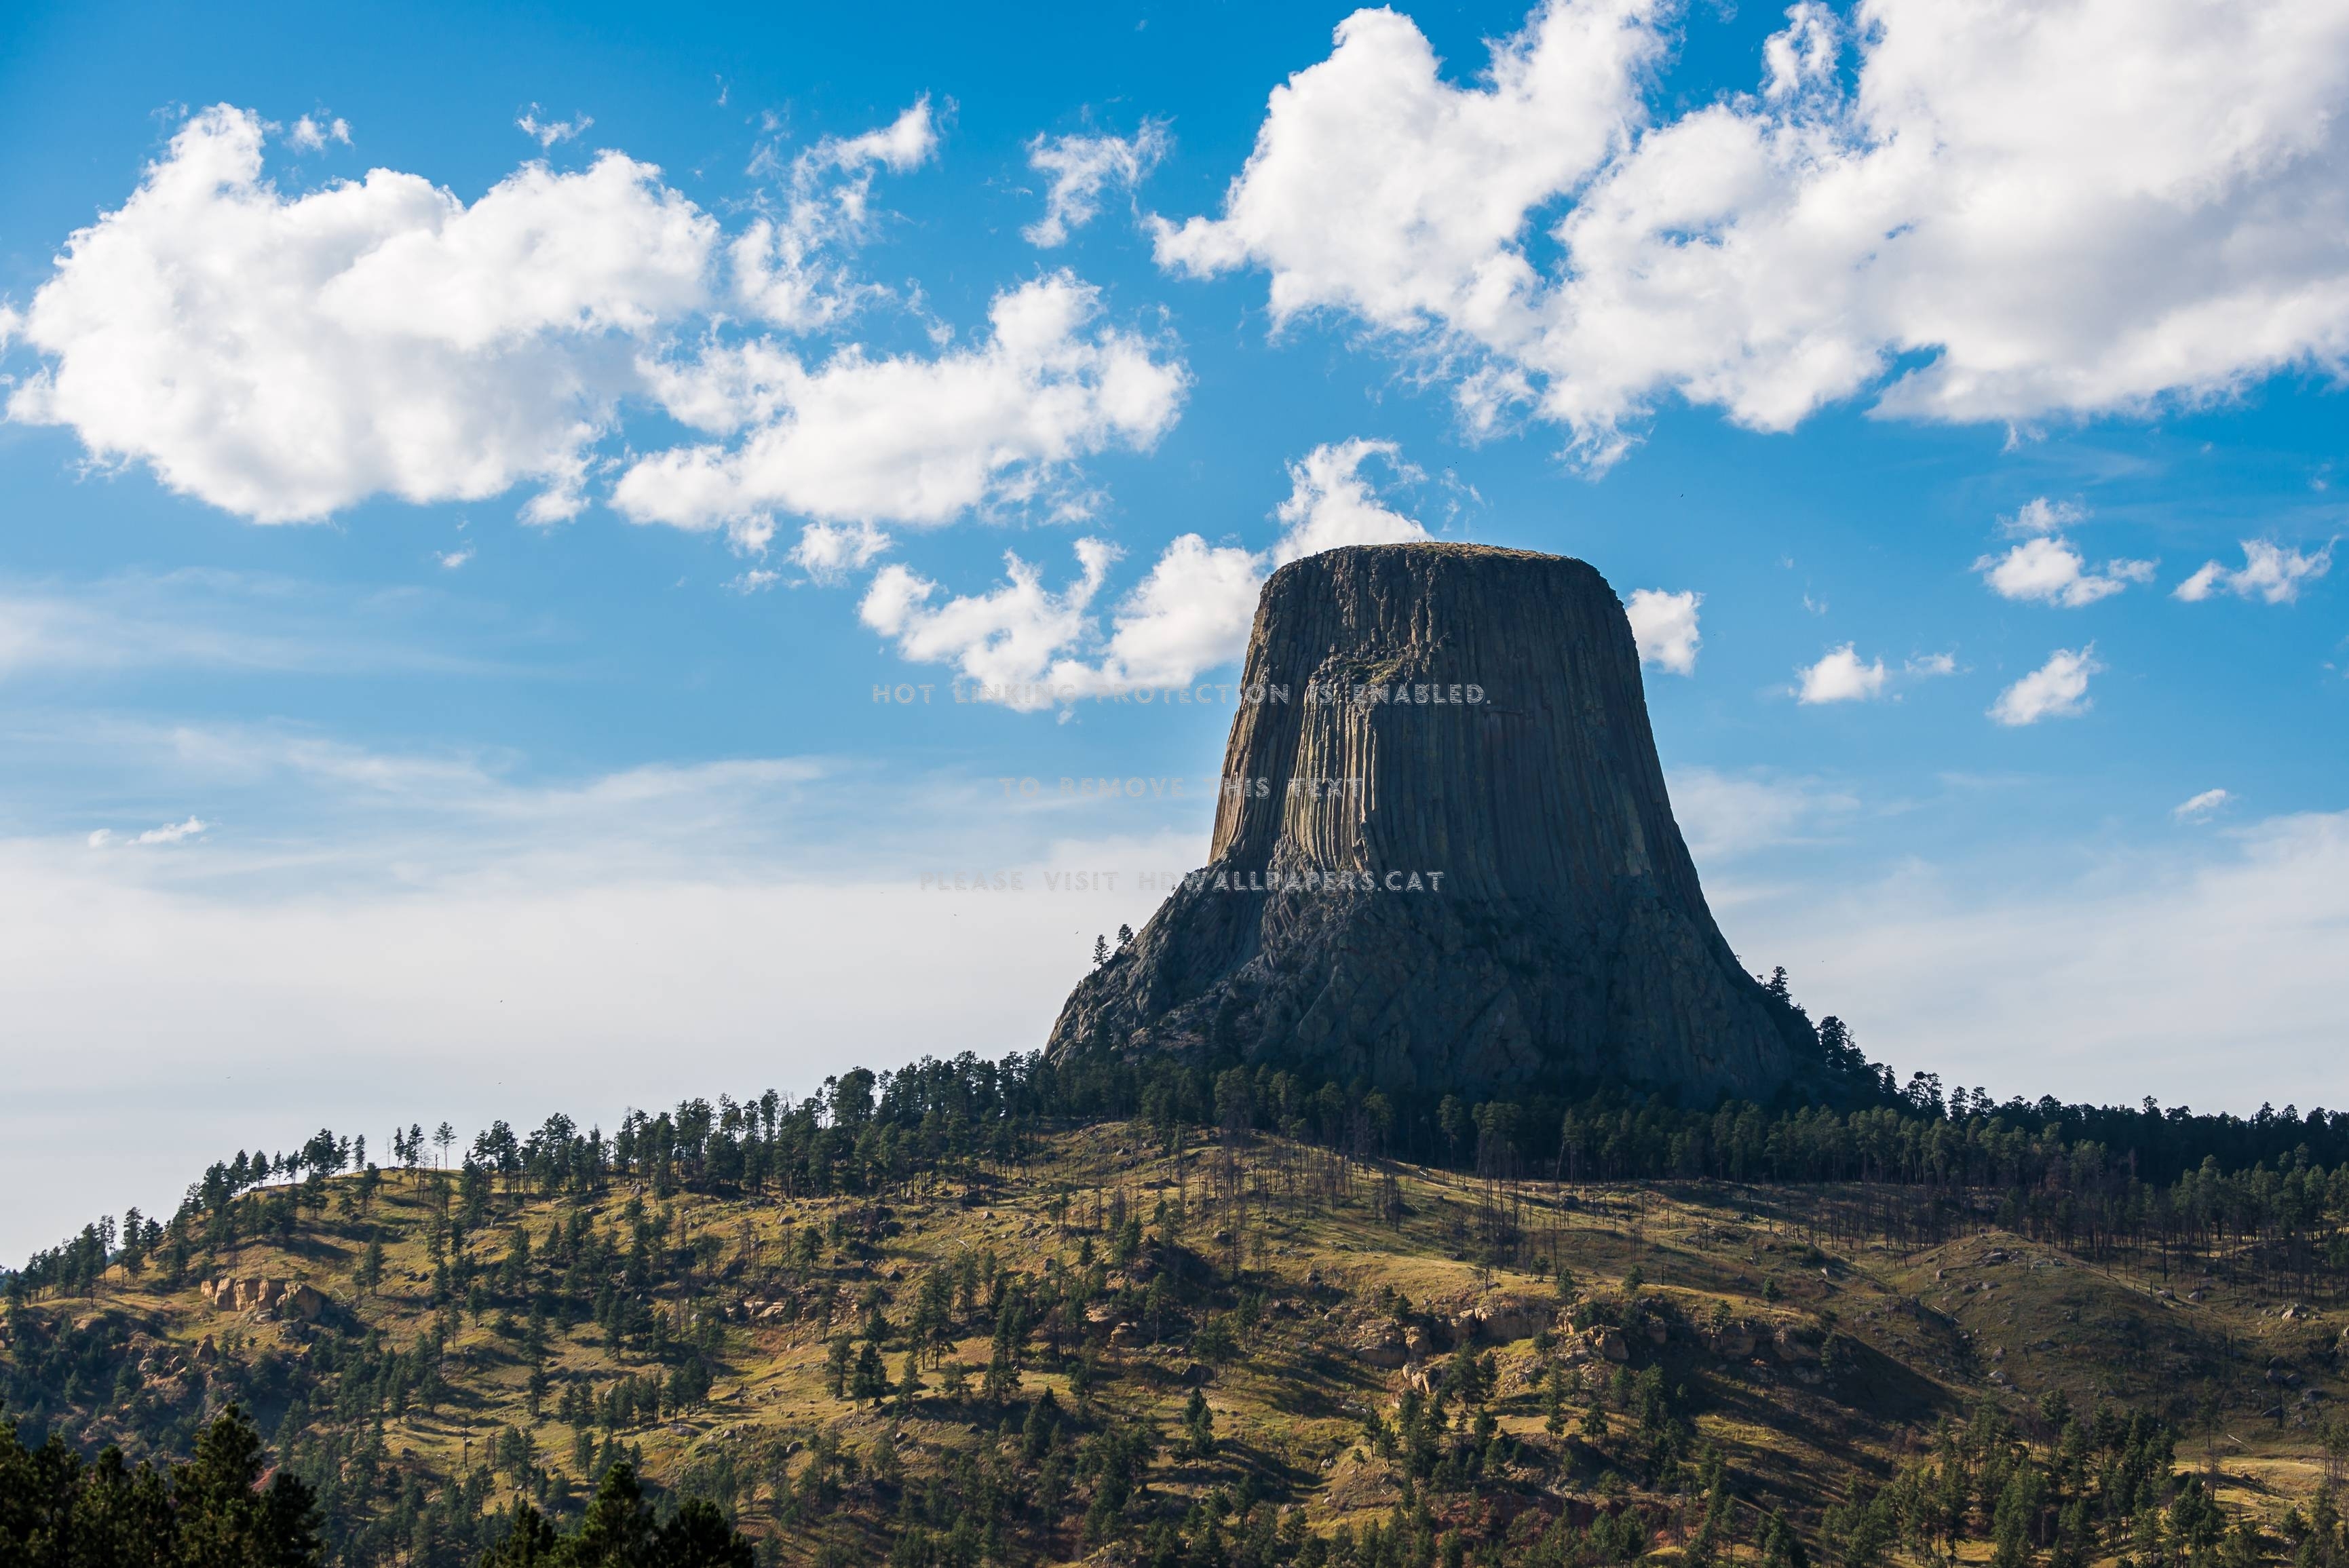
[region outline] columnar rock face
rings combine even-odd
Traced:
[[[1808,1029],[1744,972],[1714,925],[1671,810],[1645,708],[1636,647],[1621,604],[1596,570],[1572,559],[1464,545],[1417,544],[1340,549],[1289,563],[1268,582],[1256,616],[1207,867],[1171,895],[1129,947],[1082,982],[1066,1003],[1048,1048],[1057,1057],[1083,1048],[1230,1056],[1388,1088],[1477,1091],[1616,1078],[1696,1099],[1764,1095],[1809,1072],[1816,1052]]]

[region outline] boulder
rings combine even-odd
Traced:
[[[1775,1329],[1772,1336],[1773,1348],[1779,1358],[1790,1362],[1816,1361],[1820,1355],[1816,1332],[1786,1324]]]
[[[1702,1341],[1713,1354],[1729,1359],[1743,1359],[1754,1354],[1757,1344],[1756,1336],[1749,1326],[1734,1324],[1725,1327],[1706,1331]]]
[[[1345,1342],[1348,1349],[1356,1358],[1372,1366],[1388,1368],[1402,1367],[1412,1358],[1404,1335],[1390,1322],[1378,1322],[1358,1328]]]
[[[1518,1298],[1498,1298],[1483,1303],[1464,1316],[1456,1326],[1464,1339],[1496,1344],[1528,1338],[1553,1326],[1555,1308],[1542,1302]]]

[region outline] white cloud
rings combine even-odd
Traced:
[[[330,141],[349,145],[351,139],[347,121],[339,118],[320,119],[305,114],[298,119],[287,135],[287,142],[298,150],[308,151],[322,150]]]
[[[1066,242],[1071,232],[1085,225],[1097,214],[1104,193],[1115,190],[1133,191],[1164,155],[1171,142],[1163,123],[1145,119],[1133,138],[1069,134],[1055,138],[1035,137],[1028,145],[1030,167],[1050,176],[1045,217],[1022,231],[1024,238],[1040,248],[1053,248]]]
[[[1392,442],[1356,438],[1319,446],[1288,468],[1292,490],[1273,514],[1283,529],[1268,551],[1255,553],[1236,546],[1213,547],[1196,533],[1180,536],[1168,546],[1148,576],[1116,609],[1104,656],[1094,667],[1067,661],[1055,665],[1051,678],[1087,690],[1106,686],[1178,685],[1243,655],[1265,576],[1280,565],[1329,550],[1349,546],[1423,542],[1430,537],[1420,523],[1388,506],[1363,469],[1374,459],[1388,468],[1396,482],[1411,483],[1422,477]]]
[[[831,324],[886,291],[853,279],[835,255],[838,248],[864,239],[872,226],[871,183],[876,170],[908,173],[934,157],[939,139],[926,97],[902,112],[890,125],[850,138],[825,137],[784,165],[772,149],[763,150],[751,165],[751,172],[783,174],[782,207],[753,221],[729,248],[736,297],[750,313],[785,330],[804,332]]]
[[[857,173],[877,166],[897,173],[909,172],[929,160],[936,152],[939,138],[926,96],[902,112],[888,125],[849,138],[825,137],[798,160],[802,167],[828,166],[847,173]]]
[[[191,815],[183,821],[164,824],[124,839],[118,836],[112,830],[99,829],[88,835],[87,841],[89,848],[99,849],[119,842],[134,846],[174,845],[202,835],[209,830],[210,825]]]
[[[1657,0],[1549,0],[1465,88],[1445,81],[1425,36],[1393,10],[1359,11],[1339,25],[1331,54],[1274,89],[1252,153],[1217,216],[1156,227],[1161,263],[1201,276],[1252,264],[1268,272],[1275,323],[1322,309],[1359,317],[1454,375],[1469,426],[1488,428],[1519,406],[1567,428],[1584,459],[1601,465],[1622,453],[1646,411],[1666,396],[1715,407],[1754,429],[1786,430],[1819,407],[1878,388],[1881,413],[1937,421],[2007,421],[2141,410],[2157,399],[2215,397],[2282,367],[2349,359],[2349,11],[2292,0],[2081,0],[2053,7],[2012,1],[1866,0],[1850,24],[1805,0],[1764,49],[1762,93],[1729,97],[1651,123],[1645,96],[1677,11]],[[1555,244],[1557,263],[1536,263],[1536,238]]]
[[[2156,566],[2154,562],[2119,559],[2106,562],[2101,570],[2090,571],[2084,557],[2060,534],[2040,533],[2011,547],[2003,556],[1984,555],[1974,562],[1973,570],[1982,574],[1992,591],[2007,600],[2043,603],[2077,608],[2122,592],[2129,583],[2150,582]]]
[[[1655,589],[1634,590],[1625,607],[1642,663],[1683,676],[1693,676],[1701,643],[1698,611],[1703,595],[1692,590],[1673,593]]]
[[[574,139],[594,125],[593,118],[582,113],[571,120],[543,120],[538,118],[539,106],[534,103],[515,122],[517,128],[537,141],[542,149],[550,150],[557,143]]]
[[[1167,546],[1143,582],[1114,607],[1105,640],[1090,609],[1112,556],[1103,542],[1087,538],[1077,544],[1083,576],[1059,595],[1043,590],[1035,569],[1010,556],[1009,580],[985,596],[951,598],[934,611],[927,607],[938,586],[899,565],[884,569],[868,591],[862,614],[866,624],[897,639],[900,655],[917,661],[951,663],[972,680],[1090,695],[1115,687],[1179,685],[1242,655],[1265,577],[1279,565],[1326,550],[1351,545],[1418,542],[1430,537],[1420,524],[1386,505],[1362,469],[1374,459],[1387,465],[1400,481],[1419,477],[1391,442],[1356,438],[1318,446],[1288,468],[1292,491],[1275,511],[1283,531],[1263,552],[1210,544],[1197,533],[1181,535]],[[1043,690],[1020,690],[1014,706],[1040,707],[1051,705]]]
[[[1266,569],[1265,556],[1233,546],[1216,547],[1195,533],[1181,535],[1167,546],[1147,577],[1115,608],[1108,645],[1097,668],[1062,662],[1053,674],[1085,691],[1109,686],[1158,686],[1185,684],[1203,671],[1232,662],[1245,651]]]
[[[2230,801],[2231,793],[2223,788],[2215,788],[2197,793],[2173,810],[2173,818],[2183,824],[2206,820]]]
[[[2306,552],[2264,541],[2243,541],[2246,564],[2238,570],[2229,570],[2214,560],[2208,562],[2174,590],[2174,597],[2186,602],[2199,602],[2218,592],[2227,592],[2246,599],[2258,598],[2271,604],[2296,602],[2303,583],[2325,576],[2331,564],[2333,546],[2329,542],[2320,552]]]
[[[804,525],[799,542],[790,553],[789,560],[819,583],[835,584],[844,580],[850,572],[860,570],[890,548],[893,542],[887,533],[866,522],[837,523],[816,522]]]
[[[1079,458],[1113,449],[1147,449],[1176,421],[1189,381],[1185,366],[1138,335],[1098,325],[1099,292],[1066,273],[1057,273],[996,296],[986,343],[933,356],[873,356],[852,346],[815,367],[769,344],[709,354],[662,383],[662,396],[680,416],[704,424],[746,409],[755,419],[737,444],[681,447],[638,459],[616,485],[613,503],[629,519],[696,530],[769,531],[778,511],[824,521],[939,526],[979,506],[1027,501],[1055,490]]]
[[[2000,532],[2012,537],[2026,537],[2059,533],[2064,529],[2085,520],[2087,514],[2085,509],[2075,503],[2055,501],[2039,496],[2023,504],[2013,516],[1999,519]]]
[[[843,389],[855,366],[874,383],[911,361],[869,361],[851,348],[815,370],[765,341],[709,342],[692,361],[671,364],[663,352],[676,328],[699,315],[715,331],[720,252],[730,259],[733,302],[768,323],[801,329],[829,324],[881,290],[854,282],[834,253],[868,232],[873,174],[914,169],[935,154],[937,133],[926,100],[864,136],[823,139],[789,162],[783,203],[726,242],[717,223],[644,164],[608,151],[574,174],[528,164],[469,207],[419,177],[387,170],[289,198],[264,175],[260,117],[223,105],[191,117],[121,207],[75,234],[26,311],[0,311],[0,338],[23,337],[47,359],[6,400],[14,420],[70,426],[101,463],[145,462],[167,487],[260,521],[313,521],[380,492],[418,502],[484,499],[534,481],[526,521],[555,521],[583,506],[595,443],[616,428],[620,400],[648,389],[681,420],[722,435],[792,415],[789,393]],[[1063,275],[998,300],[997,345],[1042,402],[1030,426],[1048,432],[1082,382],[1106,420],[1137,417],[1153,435],[1171,418],[1183,377],[1118,333],[1054,341],[1050,309],[1089,316],[1092,293]],[[982,461],[1050,468],[1062,459],[1048,434],[1034,452],[1001,428],[967,433],[1009,449]],[[304,118],[287,138],[304,150],[348,138],[346,124]],[[542,122],[533,108],[518,122],[546,147],[582,131],[589,121]],[[730,517],[738,540],[763,543],[771,522]],[[1021,342],[1001,315],[1025,309],[1031,335]],[[983,355],[939,361],[940,375],[975,366]]]
[[[751,160],[751,174],[782,174],[782,208],[755,220],[729,248],[736,296],[745,309],[786,331],[812,331],[886,294],[879,285],[855,281],[836,258],[839,247],[863,241],[872,228],[872,183],[878,169],[906,175],[937,155],[937,125],[926,98],[887,123],[859,136],[826,136],[785,166],[769,147]]]
[[[878,572],[860,607],[860,620],[896,643],[901,655],[915,662],[952,664],[960,676],[990,685],[1037,681],[1056,653],[1082,640],[1091,628],[1090,606],[1118,552],[1100,540],[1086,538],[1073,546],[1081,569],[1079,579],[1057,593],[1043,587],[1040,571],[1010,552],[1006,554],[1008,582],[987,595],[953,597],[933,608],[937,585],[898,563]],[[1027,707],[1050,707],[1050,698],[1037,694],[1013,705]]]
[[[762,568],[752,568],[740,573],[724,585],[730,590],[745,595],[771,589],[781,580],[781,574],[777,571]]]
[[[2004,689],[1988,713],[2000,725],[2013,727],[2027,726],[2046,717],[2077,717],[2090,706],[2086,694],[2090,677],[2104,668],[2093,659],[2093,644],[2077,651],[2056,649],[2044,665]]]
[[[1854,645],[1847,643],[1828,652],[1813,665],[1799,669],[1798,701],[1807,705],[1870,700],[1883,694],[1889,676],[1881,658],[1864,664],[1856,654]]]
[[[1270,552],[1274,567],[1330,549],[1346,546],[1422,542],[1430,538],[1423,525],[1385,505],[1361,469],[1374,457],[1388,465],[1400,481],[1413,482],[1422,477],[1416,469],[1402,461],[1396,444],[1358,438],[1314,448],[1303,459],[1289,466],[1292,491],[1275,512],[1285,530]]]
[[[289,200],[263,177],[260,118],[222,105],[191,118],[124,205],[76,233],[23,317],[23,336],[52,360],[16,388],[6,408],[20,422],[69,426],[101,461],[147,463],[168,488],[262,522],[317,519],[378,492],[418,502],[484,499],[527,481],[544,485],[527,515],[553,521],[578,509],[588,446],[611,422],[611,399],[632,380],[624,344],[699,305],[717,226],[647,166],[609,152],[576,174],[527,165],[469,206],[419,177],[381,170]]]
[[[435,553],[434,558],[442,568],[452,571],[461,568],[472,560],[477,552],[474,546],[468,544],[453,551]]]
[[[2244,830],[2133,851],[2097,850],[2077,878],[2051,881],[2054,869],[2081,864],[2083,844],[2069,842],[2033,871],[2011,864],[1934,867],[1904,853],[1891,875],[1790,884],[1782,894],[1731,908],[1723,919],[1733,945],[1766,938],[1766,951],[1795,972],[1802,995],[1854,1024],[1868,1052],[1906,1072],[1922,1068],[2009,1093],[2113,1103],[2152,1093],[2167,1103],[2248,1113],[2263,1099],[2337,1106],[2349,1100],[2349,1068],[2340,1049],[2343,932],[2349,929],[2349,812],[2271,819]]]
[[[1951,652],[1911,656],[1905,662],[1904,672],[1913,676],[1930,678],[1954,675],[1959,670],[1955,656]]]

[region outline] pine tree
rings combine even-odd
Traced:
[[[380,1237],[370,1239],[356,1274],[356,1282],[363,1291],[373,1292],[382,1281],[385,1265],[385,1253]]]
[[[1192,1458],[1203,1460],[1213,1457],[1216,1447],[1213,1412],[1200,1389],[1193,1388],[1182,1419],[1186,1451]]]
[[[910,1415],[925,1387],[919,1370],[919,1350],[911,1348],[905,1354],[903,1366],[903,1375],[895,1388],[895,1408],[900,1415]]]
[[[831,1397],[835,1399],[846,1398],[846,1385],[852,1362],[852,1341],[844,1334],[832,1341],[828,1348],[825,1368],[825,1386]]]
[[[851,1392],[853,1398],[858,1401],[869,1399],[878,1402],[887,1398],[890,1386],[878,1346],[867,1338],[857,1357],[852,1377]]]
[[[1011,1334],[1011,1313],[1006,1312],[999,1320],[990,1359],[982,1382],[982,1397],[1000,1404],[1017,1398],[1019,1386],[1019,1370]]]

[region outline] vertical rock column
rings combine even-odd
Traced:
[[[1251,634],[1241,707],[1230,736],[1208,865],[1167,900],[1127,950],[1081,983],[1065,1006],[1048,1047],[1233,1056],[1394,1088],[1470,1091],[1612,1077],[1701,1099],[1766,1093],[1797,1075],[1816,1053],[1798,1021],[1772,1006],[1719,935],[1671,812],[1644,704],[1636,647],[1620,603],[1595,569],[1572,559],[1464,545],[1417,544],[1340,549],[1289,563],[1266,583]]]

